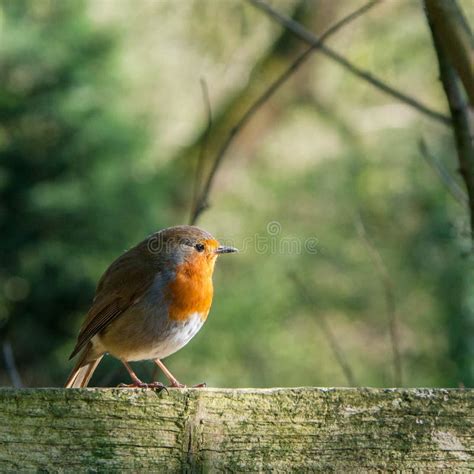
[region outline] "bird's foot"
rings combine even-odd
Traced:
[[[155,381],[148,384],[144,384],[147,385],[149,389],[150,388],[154,390],[158,391],[158,393],[164,390],[168,393],[167,387],[162,383],[160,382]]]

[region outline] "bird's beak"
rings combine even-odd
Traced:
[[[218,254],[233,253],[238,252],[238,249],[233,247],[227,246],[219,246],[215,251],[216,254]]]

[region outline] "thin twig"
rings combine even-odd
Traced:
[[[408,105],[425,115],[447,126],[451,126],[451,121],[450,117],[434,110],[423,104],[416,99],[398,90],[387,84],[369,72],[357,66],[341,55],[330,48],[321,43],[321,38],[306,29],[299,23],[279,12],[262,0],[248,0],[248,1],[271,17],[302,40],[311,45],[318,45],[321,52],[349,71],[353,74],[369,83],[378,89]]]
[[[365,225],[359,212],[357,212],[354,218],[354,224],[358,234],[365,244],[374,265],[379,275],[384,291],[386,303],[390,338],[392,350],[394,373],[394,383],[396,387],[401,387],[403,383],[399,335],[398,332],[398,320],[396,312],[396,307],[393,283],[383,259],[380,253],[371,240],[367,232]]]
[[[395,297],[394,296],[393,285],[385,265],[380,254],[369,239],[359,213],[358,218],[359,222],[355,222],[358,232],[368,249],[376,267],[381,274],[387,307],[387,311],[392,349],[394,361],[394,372],[396,375],[396,385],[401,385],[402,374],[400,356],[398,347],[399,347],[396,319]],[[311,101],[322,114],[324,118],[331,121],[331,126],[336,126],[344,141],[350,149],[354,152],[351,156],[350,165],[355,177],[358,172],[358,160],[354,160],[353,157],[363,154],[363,150],[358,139],[345,119],[338,117],[332,109],[328,109],[322,104],[311,98]],[[354,196],[354,202],[358,201],[357,192]]]
[[[270,85],[251,105],[231,129],[225,140],[219,149],[213,161],[212,167],[192,210],[190,222],[192,225],[196,223],[200,215],[208,206],[208,197],[210,193],[216,173],[223,160],[226,153],[236,137],[254,115],[295,72],[309,57],[312,52],[322,48],[324,41],[339,30],[345,25],[359,17],[382,0],[372,0],[365,5],[346,16],[332,26],[321,35],[317,42],[313,42],[308,49],[298,56],[294,62],[279,76]]]
[[[12,386],[16,388],[22,388],[23,384],[15,363],[14,355],[10,341],[3,341],[3,353],[5,365],[6,370],[12,382]]]
[[[424,139],[422,137],[419,142],[419,149],[422,155],[430,166],[432,167],[443,183],[449,192],[461,205],[467,209],[469,209],[469,203],[468,196],[464,190],[459,185],[455,179],[443,165],[440,161],[435,158],[430,152]]]
[[[196,166],[194,188],[192,205],[190,219],[190,225],[194,224],[196,220],[195,216],[195,211],[198,207],[198,201],[200,186],[201,185],[204,168],[204,161],[207,151],[208,140],[212,126],[212,111],[207,84],[203,77],[200,81],[204,105],[206,109],[207,119],[207,125],[204,134]]]
[[[323,314],[319,314],[316,321],[318,322],[324,335],[328,341],[332,351],[347,380],[348,385],[353,387],[358,386],[351,367],[346,358],[339,344],[337,339]],[[314,307],[314,302],[309,291],[305,285],[295,272],[288,272],[288,277],[291,279],[303,298],[309,307]]]

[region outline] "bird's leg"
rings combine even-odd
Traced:
[[[180,388],[186,388],[186,385],[180,383],[171,373],[166,367],[159,359],[155,359],[154,361],[164,374],[169,381],[171,387]],[[206,387],[206,383],[204,383],[193,386],[196,388]]]
[[[140,380],[131,367],[125,360],[121,360],[121,361],[127,370],[133,382],[133,383],[129,385],[125,384],[120,384],[121,387],[133,387],[146,388],[149,386],[148,385]]]
[[[172,387],[181,388],[185,388],[186,386],[185,385],[180,383],[171,373],[166,367],[159,359],[155,359],[154,361],[157,365],[162,371],[171,384],[170,386]]]
[[[142,388],[152,388],[160,390],[166,390],[166,387],[162,383],[158,382],[145,383],[140,380],[131,367],[125,360],[121,360],[121,361],[127,370],[133,382],[133,383],[129,385],[123,384],[119,385],[122,387],[133,388],[133,387]]]

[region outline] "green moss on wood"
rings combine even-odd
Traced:
[[[128,469],[167,472],[185,471],[189,472],[269,470],[293,471],[375,469],[464,470],[474,467],[474,394],[473,390],[415,389],[406,390],[386,389],[329,389],[300,388],[259,390],[201,389],[173,390],[159,394],[153,391],[120,389],[89,389],[67,390],[62,389],[0,390],[0,471],[22,470],[83,471]]]

